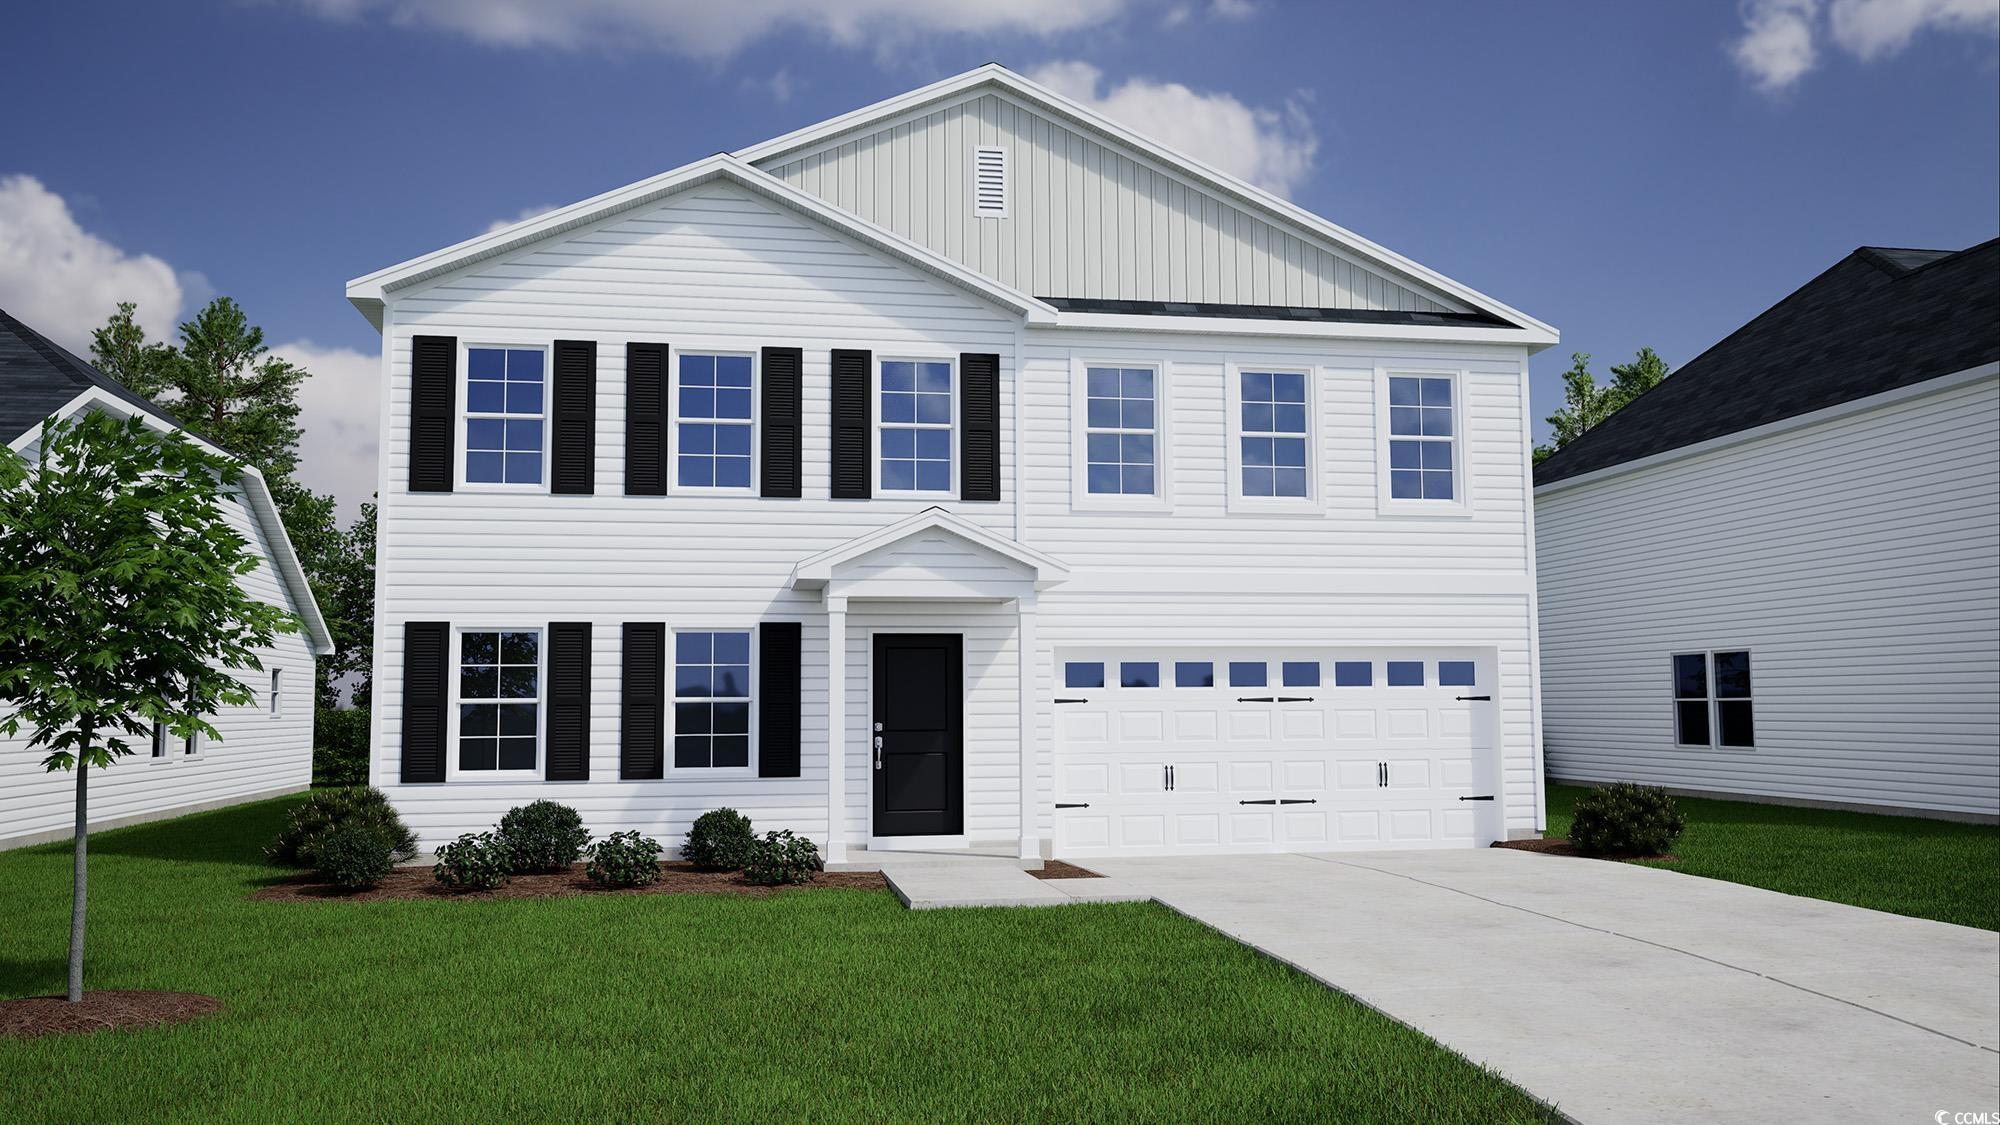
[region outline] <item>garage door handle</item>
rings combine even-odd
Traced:
[[[1061,803],[1059,802],[1054,805],[1054,809],[1062,809],[1085,808],[1090,807],[1088,803]]]
[[[1457,799],[1460,801],[1492,801],[1495,799],[1493,795],[1480,795],[1478,796],[1462,796]]]
[[[1491,701],[1491,695],[1461,695],[1454,698],[1459,701]]]
[[[1239,801],[1239,805],[1250,805],[1254,804],[1265,805],[1275,805],[1281,802],[1276,799],[1258,799],[1254,800],[1243,800]]]

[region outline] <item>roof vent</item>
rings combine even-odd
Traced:
[[[975,216],[1003,218],[1008,215],[1007,182],[1007,152],[1006,148],[981,146],[974,149],[974,176],[973,195]]]

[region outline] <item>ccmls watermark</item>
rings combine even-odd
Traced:
[[[1939,1125],[2000,1125],[2000,1110],[1974,1111],[1960,1111],[1939,1110],[1934,1115],[1934,1121]]]

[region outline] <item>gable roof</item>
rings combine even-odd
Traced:
[[[384,300],[395,291],[443,276],[449,272],[517,250],[552,236],[572,231],[656,202],[678,192],[719,180],[736,184],[975,295],[1035,319],[1054,320],[1054,310],[1042,301],[970,270],[896,234],[824,202],[728,154],[719,154],[368,274],[347,283],[347,297],[380,330]]]
[[[10,442],[66,406],[84,391],[96,388],[172,423],[165,411],[109,377],[0,308],[0,440]]]
[[[841,565],[899,542],[912,540],[936,529],[1030,571],[1038,588],[1066,580],[1069,569],[1053,558],[993,532],[935,505],[894,523],[870,531],[799,561],[793,569],[789,584],[796,589],[822,589]]]
[[[1667,451],[2000,361],[2000,238],[1958,251],[1861,247],[1542,462],[1534,472],[1538,487]]]
[[[67,416],[92,407],[122,417],[137,415],[158,431],[186,431],[159,406],[107,376],[0,309],[0,439],[16,454],[38,439],[42,423],[52,416]],[[259,468],[245,464],[240,481],[246,504],[271,547],[273,567],[298,609],[308,642],[317,656],[333,653],[334,643],[284,527],[278,509]],[[213,453],[223,452],[191,432],[188,438]]]
[[[735,158],[764,167],[774,167],[799,153],[886,122],[985,91],[997,92],[1061,121],[1075,124],[1166,166],[1201,187],[1259,216],[1299,231],[1365,263],[1437,291],[1473,310],[1526,330],[1530,343],[1546,346],[1559,338],[1555,328],[1337,225],[1278,196],[1117,123],[1077,101],[992,62],[975,69],[734,152]]]

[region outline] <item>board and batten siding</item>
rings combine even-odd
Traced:
[[[1264,219],[1096,132],[1069,126],[1003,95],[987,92],[833,139],[804,152],[759,162],[766,172],[1002,283],[1037,296],[1434,312],[1467,312],[1463,304],[1363,264],[1303,230]],[[1007,151],[1008,201],[1004,218],[975,215],[972,187],[974,148],[994,145]]]
[[[1571,487],[1551,487],[1536,498],[1545,727],[1550,776],[1590,781],[1628,780],[1693,790],[1991,816],[2000,814],[2000,380],[1989,377]],[[1689,748],[1675,745],[1669,656],[1711,649],[1751,650],[1756,749]]]
[[[272,646],[258,651],[264,670],[244,670],[238,675],[255,696],[252,704],[228,707],[210,719],[223,739],[202,739],[197,757],[182,756],[180,739],[172,738],[167,758],[152,760],[147,737],[127,737],[134,752],[108,768],[91,770],[88,782],[91,828],[97,829],[306,789],[311,781],[314,705],[314,659],[302,633],[281,634]],[[70,836],[74,823],[75,773],[43,770],[47,748],[29,748],[26,735],[0,739],[0,848]],[[239,499],[225,503],[227,522],[249,542],[259,561],[255,569],[239,580],[251,597],[296,613],[298,608],[273,567],[271,544]],[[270,670],[282,669],[282,709],[274,716],[269,707]]]
[[[933,499],[830,500],[830,350],[855,347],[883,356],[952,358],[969,351],[999,354],[1002,418],[1013,414],[1013,346],[1018,318],[732,186],[712,184],[420,287],[394,300],[386,332],[389,386],[380,531],[374,775],[427,845],[489,827],[508,808],[543,796],[575,805],[595,833],[638,828],[676,847],[695,815],[726,804],[751,816],[761,830],[787,828],[825,838],[827,631],[820,596],[786,588],[796,562],[940,502]],[[468,627],[592,622],[590,780],[581,782],[455,780],[441,785],[404,785],[399,781],[403,623],[432,620]],[[487,492],[409,493],[410,339],[417,334],[453,334],[463,343],[597,342],[595,495]],[[668,769],[664,780],[619,780],[620,625],[628,621],[661,621],[671,629],[753,629],[762,620],[802,621],[802,757],[800,778],[717,777]],[[690,351],[799,347],[802,352],[802,498],[677,492],[664,496],[624,495],[625,344],[652,340]],[[1008,836],[1017,820],[1011,793],[992,805],[968,782],[968,828]],[[1010,713],[1016,704],[1009,656],[991,687],[976,685],[967,715]],[[943,502],[962,517],[1011,536],[1014,519],[1010,489],[1000,502]],[[866,659],[852,649],[848,746],[866,745]],[[1004,635],[967,628],[967,665],[1011,643],[1013,618],[1006,615]],[[968,727],[968,771],[994,777],[1017,767],[985,757]],[[867,778],[851,780],[853,838],[865,839]],[[851,650],[874,619],[857,608],[849,617]],[[1012,477],[1012,447],[1002,426],[1002,479]]]

